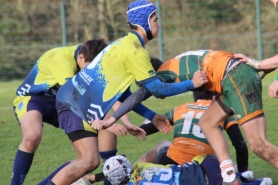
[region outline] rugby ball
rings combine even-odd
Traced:
[[[91,185],[91,183],[85,178],[83,177],[79,179],[70,185]]]

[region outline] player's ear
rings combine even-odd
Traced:
[[[84,62],[85,62],[85,58],[83,54],[78,54],[78,59]]]
[[[85,68],[90,62],[91,61],[86,61],[84,55],[82,54],[78,54],[77,61],[78,66],[81,70]]]

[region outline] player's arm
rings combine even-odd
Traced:
[[[151,96],[151,93],[147,90],[145,86],[142,86],[125,100],[118,109],[114,112],[112,116],[108,119],[106,124],[111,124],[115,123],[118,119],[131,110],[135,107],[142,101],[143,101]],[[160,130],[165,133],[168,133],[171,128],[169,128],[169,122],[165,116],[163,116],[156,114],[154,118],[156,118],[157,119],[152,119],[153,124]]]
[[[225,125],[229,124],[230,125],[227,129],[226,127],[226,131],[235,149],[236,153],[236,157],[238,169],[239,172],[243,172],[248,170],[248,149],[244,138],[239,128],[239,126],[235,121],[235,120],[232,121],[228,121],[229,119],[233,119],[234,118],[230,118],[227,120],[226,119]],[[227,123],[228,122],[230,123]]]
[[[131,109],[134,111],[134,112],[143,117],[149,120],[152,120],[156,114],[156,113],[145,106],[141,103],[138,104],[138,105]],[[122,103],[123,102],[132,94],[130,90],[130,88],[128,88],[122,95],[118,100],[119,101]]]
[[[119,118],[131,110],[132,110],[142,101],[143,101],[151,96],[150,92],[143,86],[144,87],[141,87],[131,95],[123,101],[120,107],[114,112],[112,116],[109,120],[112,119],[110,120],[114,119],[114,121],[118,120]],[[152,120],[151,118],[150,120]]]
[[[141,125],[140,128],[144,129],[148,136],[149,135],[153,134],[159,131],[162,131],[163,133],[167,133],[171,132],[172,128],[172,127],[174,124],[172,115],[173,115],[174,108],[172,110],[166,113],[165,112],[165,117],[168,119],[169,123],[168,125],[164,125],[163,122],[162,122],[157,119],[161,119],[159,117],[155,117],[153,121],[154,122],[151,122],[144,124]]]
[[[177,83],[164,83],[157,79],[154,80],[149,82],[143,85],[150,91],[151,94],[157,98],[162,98],[179,94],[192,90],[195,88],[193,83],[192,80],[189,80]]]
[[[246,56],[243,54],[234,54],[235,57],[240,59],[241,62],[244,62],[249,65],[253,67],[258,70],[274,69],[278,68],[278,55],[265,59],[261,61],[256,60]]]
[[[149,58],[148,54],[144,53],[144,49],[138,49],[136,50],[137,54],[135,57],[132,52],[133,58],[126,57],[128,58],[126,64],[128,70],[132,73],[139,85],[144,86],[149,90],[151,94],[157,98],[162,98],[179,94],[192,90],[195,88],[199,87],[208,81],[204,71],[197,71],[194,75],[192,80],[187,80],[182,82],[174,83],[166,83],[162,82],[157,78],[156,73],[150,62],[150,58]]]

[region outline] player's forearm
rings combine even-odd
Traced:
[[[186,92],[194,89],[194,86],[192,81],[191,80],[187,80],[182,82],[174,83],[165,83],[161,82],[157,79],[145,84],[146,88],[150,91],[151,94],[157,98],[162,98],[170,96],[172,96]]]
[[[116,110],[112,116],[115,120],[117,120],[125,114],[131,110],[132,110],[142,101],[150,97],[151,95],[149,91],[143,86],[142,86],[135,92],[131,95],[125,100],[122,103],[120,107]]]
[[[146,135],[150,135],[159,131],[153,124],[154,123],[146,123],[148,124],[143,124],[139,127],[141,128],[148,134]]]
[[[259,69],[271,69],[278,68],[278,55],[276,55],[276,56],[262,60],[259,65]]]
[[[128,114],[124,114],[123,116],[119,118],[121,122],[125,125],[130,123],[129,119],[127,115]],[[121,106],[121,102],[117,101],[112,107],[112,109],[114,112],[118,110],[117,109]]]
[[[140,103],[132,110],[141,116],[149,120],[152,120],[156,114],[156,113],[151,110],[145,106],[141,103]]]

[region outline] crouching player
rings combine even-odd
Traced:
[[[170,185],[221,185],[222,183],[221,171],[219,167],[219,163],[216,157],[212,155],[200,155],[195,157],[192,162],[188,162],[183,165],[163,165],[155,164],[151,163],[141,162],[136,163],[132,166],[128,159],[124,156],[118,155],[108,159],[105,163],[103,169],[103,173],[106,179],[110,181],[112,185],[143,185],[158,183],[161,185],[165,184]],[[262,185],[261,183],[263,179],[257,179],[247,183],[241,183],[244,185]],[[272,181],[268,177],[268,181],[263,185],[273,185]],[[91,181],[93,179],[88,179]]]

